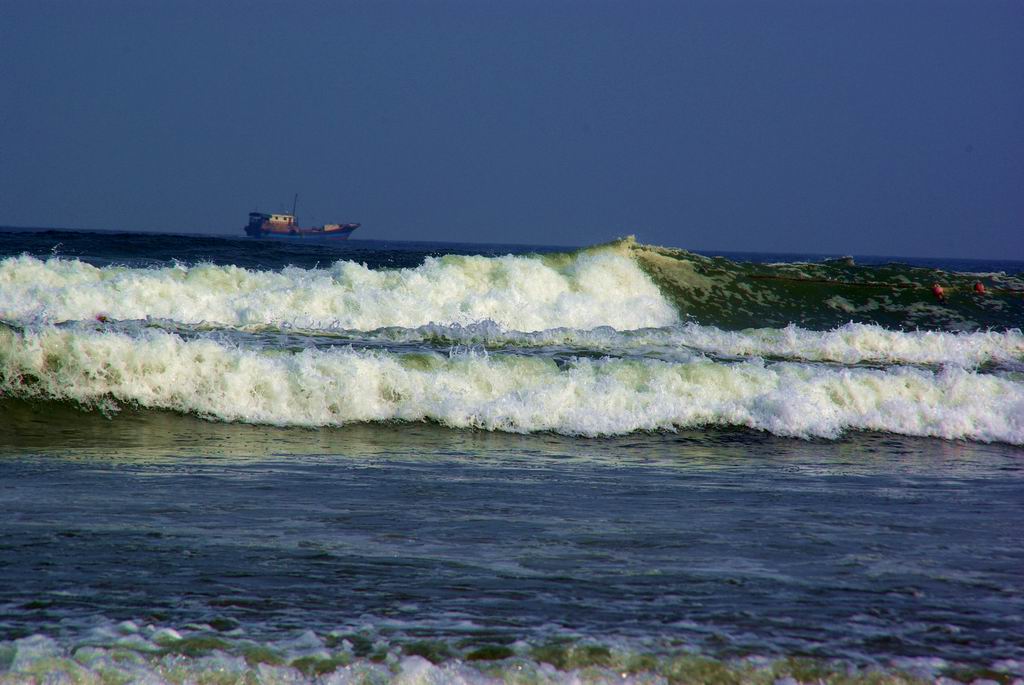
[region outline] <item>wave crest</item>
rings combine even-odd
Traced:
[[[370,330],[388,326],[414,327],[431,323],[464,324],[490,319],[512,329],[528,331],[565,326],[589,328],[605,325],[623,329],[670,325],[679,319],[673,307],[627,254],[611,246],[549,257],[507,256],[494,258],[451,255],[429,258],[417,268],[372,270],[356,262],[340,261],[326,269],[285,268],[279,271],[253,271],[233,266],[199,265],[156,268],[96,267],[79,261],[54,258],[43,261],[27,255],[0,261],[0,281],[5,297],[0,316],[9,320],[67,321],[104,317],[112,319],[164,319],[184,323],[215,322],[223,325],[286,324],[309,328],[329,326],[349,329]]]
[[[1003,329],[1019,327],[1024,318],[1024,278],[999,273],[979,274],[956,273],[895,263],[878,266],[859,266],[850,258],[810,262],[762,264],[733,261],[722,257],[707,257],[679,249],[642,245],[630,239],[621,242],[684,317],[723,328],[782,327],[794,322],[806,328],[829,329],[850,321],[880,325],[891,328],[964,331],[990,328]],[[946,300],[940,303],[931,292],[934,282],[943,285]],[[977,294],[973,288],[980,281],[987,288],[984,295]]]
[[[589,436],[712,425],[748,427],[784,436],[834,438],[853,428],[905,434],[1024,444],[1024,386],[1006,374],[982,374],[951,366],[938,371],[901,367],[887,369],[841,368],[788,362],[769,364],[756,360],[728,364],[702,359],[680,364],[648,359],[575,359],[560,364],[549,358],[471,353],[401,355],[341,348],[309,349],[295,353],[246,350],[209,339],[185,340],[169,332],[149,331],[139,337],[110,332],[42,328],[31,332],[0,328],[0,393],[11,397],[68,400],[94,406],[114,401],[195,414],[212,419],[281,425],[328,426],[367,421],[435,421],[452,427],[523,432],[546,431]]]

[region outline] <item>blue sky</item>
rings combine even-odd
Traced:
[[[1024,259],[1024,2],[729,0],[657,2],[549,1],[255,2],[0,0],[0,224],[240,234],[247,211],[287,209],[298,192],[300,222],[357,221],[361,238],[583,245],[633,233],[643,242],[701,249]]]

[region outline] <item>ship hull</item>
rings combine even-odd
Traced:
[[[347,240],[352,233],[358,226],[359,225],[346,225],[330,229],[326,228],[321,230],[315,229],[298,229],[284,230],[264,229],[246,230],[247,234],[252,238],[261,239],[331,241]]]

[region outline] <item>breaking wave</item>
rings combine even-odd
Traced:
[[[758,359],[724,363],[698,355],[688,362],[670,362],[646,358],[571,358],[559,361],[548,357],[470,352],[398,354],[333,346],[295,351],[250,349],[209,338],[184,339],[176,334],[150,329],[134,335],[102,330],[64,329],[47,326],[35,329],[0,328],[0,393],[14,398],[70,401],[115,411],[119,403],[191,413],[217,420],[315,427],[374,421],[434,421],[450,427],[526,432],[545,431],[588,436],[715,425],[748,427],[784,436],[836,438],[845,430],[876,430],[902,434],[1024,444],[1024,387],[1016,372],[981,373],[950,365],[936,370],[909,367],[855,368],[790,362],[768,363]]]
[[[617,246],[580,251],[571,255],[486,257],[451,255],[429,258],[416,268],[374,270],[352,261],[340,261],[325,269],[286,268],[278,271],[258,271],[208,264],[154,268],[98,267],[76,260],[22,256],[0,261],[0,287],[4,294],[0,319],[62,321],[96,318],[131,319],[157,318],[186,323],[208,322],[231,326],[254,324],[286,324],[310,328],[334,327],[368,330],[389,326],[413,327],[433,323],[472,323],[488,319],[515,330],[533,331],[556,327],[591,328],[608,324],[620,330],[671,325],[679,319],[676,311],[634,261]]]
[[[1024,280],[1020,275],[959,273],[895,263],[879,266],[859,266],[850,258],[811,262],[764,264],[736,262],[722,257],[704,257],[684,250],[642,245],[627,240],[622,243],[684,316],[722,328],[782,327],[794,322],[806,328],[828,329],[851,321],[881,325],[888,328],[962,331],[1015,328],[1024,320]],[[938,301],[930,288],[937,283],[944,288],[944,301]],[[986,289],[983,294],[974,291],[978,283]]]
[[[809,329],[832,329],[852,321],[891,329],[964,331],[1017,329],[1024,320],[1024,278],[1003,274],[961,274],[896,264],[879,267],[859,267],[850,260],[764,265],[701,256],[682,250],[640,245],[630,238],[569,253],[494,257],[451,255],[426,258],[423,264],[412,268],[374,269],[352,261],[339,261],[327,268],[258,270],[204,263],[163,267],[96,266],[72,259],[19,256],[0,260],[1,319],[57,322],[102,317],[121,320],[153,318],[192,324],[205,322],[228,326],[273,325],[359,330],[493,322],[506,329],[529,332],[561,328],[588,329],[607,325],[620,331],[670,326],[684,320],[728,330],[796,325]],[[938,303],[929,289],[934,282],[943,283],[947,301]],[[987,287],[984,295],[973,292],[976,282]]]

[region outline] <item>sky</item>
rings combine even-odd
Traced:
[[[705,250],[1024,259],[1024,1],[948,0],[626,0],[376,0],[359,2],[186,0],[0,0],[0,224],[241,234],[249,211],[288,211],[297,192],[299,223],[361,222],[356,238],[587,246],[633,233],[640,242]]]

